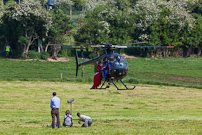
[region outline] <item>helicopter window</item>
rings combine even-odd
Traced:
[[[116,61],[116,57],[113,55],[112,54],[109,58],[110,63],[112,64]]]

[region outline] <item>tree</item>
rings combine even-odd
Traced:
[[[81,23],[84,22],[81,27],[74,36],[76,40],[96,44],[102,44],[107,43],[118,44],[125,43],[130,41],[130,38],[128,34],[131,29],[130,10],[131,12],[130,8],[126,8],[127,3],[123,4],[116,2],[113,4],[110,4],[111,2],[106,5],[97,7],[93,10],[89,10],[87,11],[84,19],[82,20],[81,18]],[[125,6],[125,8],[124,8],[120,6]],[[114,6],[114,4],[117,5],[118,6]]]
[[[56,44],[62,44],[65,40],[66,36],[70,36],[71,34],[72,27],[72,23],[73,23],[67,15],[63,13],[63,11],[58,8],[56,8],[52,10],[50,14],[51,14],[52,20],[52,25],[49,30],[48,35],[46,39],[48,43],[49,45],[49,43]],[[61,47],[59,46],[52,46],[52,57],[56,59],[57,56],[59,51],[60,51]]]
[[[186,1],[182,0],[157,1],[155,0],[140,0],[142,1],[137,1],[135,6],[134,7],[134,14],[137,18],[134,23],[134,26],[136,26],[136,28],[134,32],[134,40],[146,40],[149,44],[154,46],[157,45],[173,45],[177,48],[182,47],[180,46],[184,43],[182,40],[185,35],[185,33],[190,33],[195,25],[194,20],[187,9],[186,10],[187,5]]]
[[[39,0],[25,0],[27,1],[22,1],[19,6],[16,6],[14,10],[7,14],[12,14],[11,18],[15,20],[19,23],[20,23],[20,28],[24,30],[23,35],[20,35],[26,37],[22,39],[27,39],[27,44],[24,44],[23,47],[23,54],[28,52],[30,45],[32,45],[34,41],[40,37],[42,38],[48,31],[51,25],[51,18],[46,10],[42,8],[41,4]]]
[[[55,0],[55,5],[59,7],[60,9],[62,5],[70,6],[74,4],[73,3],[71,0]]]
[[[14,19],[12,19],[12,16],[17,5],[11,5],[5,8],[3,16],[1,17],[2,23],[0,24],[0,28],[1,34],[0,32],[1,41],[3,42],[2,45],[3,45],[10,42],[11,44],[16,43],[18,38],[22,32],[20,28],[19,30],[20,26],[20,23]],[[14,48],[13,46],[10,47]]]

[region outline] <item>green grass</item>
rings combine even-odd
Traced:
[[[189,87],[202,88],[202,77],[200,71],[201,73],[202,67],[202,58],[186,58],[188,59],[182,58],[156,59],[150,58],[142,59],[144,58],[139,58],[137,59],[130,59],[128,60],[129,66],[130,71],[129,69],[128,79],[126,76],[125,80],[129,80],[132,79],[132,81],[136,81],[136,83],[156,84],[160,84],[173,86],[184,86]]]
[[[0,89],[1,93],[0,100],[0,134],[84,134],[82,135],[91,134],[154,134],[202,134],[201,126],[202,122],[201,112],[202,108],[201,98],[202,94],[201,89],[195,88],[202,88],[201,76],[202,62],[202,58],[174,59],[176,58],[164,59],[143,58],[133,59],[128,59],[129,67],[128,76],[122,80],[127,83],[129,87],[135,84],[138,86],[132,91],[117,91],[115,87],[111,85],[110,89],[102,90],[89,90],[93,82],[93,66],[89,65],[84,67],[84,77],[81,77],[81,67],[79,70],[79,74],[77,78],[75,76],[75,61],[73,57],[70,62],[52,62],[30,61],[12,61],[8,59],[0,59]],[[51,124],[51,117],[49,104],[53,91],[56,91],[61,100],[60,115],[61,122],[63,122],[63,117],[65,110],[70,109],[70,105],[67,103],[67,99],[74,98],[73,107],[73,118],[78,119],[75,113],[80,112],[85,115],[91,116],[94,122],[92,128],[81,128],[75,119],[73,128],[50,129],[52,128],[45,126]],[[117,83],[118,87],[124,87],[119,83]]]
[[[132,91],[118,91],[113,87],[107,90],[90,90],[91,85],[89,84],[66,82],[20,81],[1,81],[0,84],[1,97],[0,98],[0,128],[1,126],[0,134],[56,134],[93,134],[150,134],[154,135],[169,134],[202,134],[202,128],[201,130],[202,120],[201,114],[202,106],[201,99],[202,95],[202,91],[199,89],[179,87],[174,87],[159,85],[137,85],[136,89]],[[61,122],[63,122],[63,117],[66,109],[70,109],[70,104],[66,103],[68,99],[72,98],[76,99],[73,103],[73,119],[78,119],[75,113],[79,112],[82,114],[90,116],[93,120],[93,125],[89,128],[82,128],[77,122],[77,120],[73,120],[74,124],[72,128],[64,127],[60,129],[54,129],[45,126],[51,124],[50,103],[53,91],[57,92],[58,96],[61,100],[60,115]]]
[[[143,58],[136,59],[128,59],[129,67],[128,76],[122,80],[127,83],[132,83],[132,85],[139,84],[150,84],[159,85],[176,86],[180,86],[196,88],[202,88],[202,78],[201,74],[202,68],[202,58],[173,58],[165,59]],[[81,77],[81,66],[79,69],[78,76],[76,79],[75,74],[76,66],[74,58],[71,58],[71,61],[67,62],[52,62],[30,61],[13,61],[6,59],[0,59],[0,81],[6,80],[9,81],[14,81],[18,80],[23,81],[49,81],[70,82],[75,82],[92,83],[94,74],[94,66],[90,65],[84,66],[84,77]],[[62,73],[62,79],[60,78]]]

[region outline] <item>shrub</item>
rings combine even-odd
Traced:
[[[89,55],[90,59],[97,57],[97,54],[93,53],[92,53]]]
[[[40,54],[37,52],[33,50],[32,50],[28,52],[27,56],[32,59],[36,59],[40,58]]]
[[[40,58],[46,60],[49,58],[50,54],[47,52],[41,52],[40,54]]]

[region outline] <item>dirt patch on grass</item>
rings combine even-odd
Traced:
[[[67,58],[63,57],[59,57],[56,59],[48,58],[48,60],[40,60],[38,61],[48,62],[46,61],[51,62],[67,62],[70,60]],[[6,58],[13,61],[37,61],[37,59],[18,59]]]
[[[68,62],[70,60],[64,57],[59,57],[56,59],[48,58],[47,62],[48,61],[55,62]]]
[[[202,79],[186,78],[187,77],[178,77],[172,76],[168,77],[157,75],[153,75],[151,76],[155,77],[168,78],[174,80],[186,81],[195,82],[202,82]]]
[[[195,82],[202,82],[202,80],[201,79],[187,78],[182,77],[178,77],[170,76],[172,77],[167,77],[174,80],[190,81]]]
[[[122,56],[126,59],[137,59],[137,57],[124,54]]]

